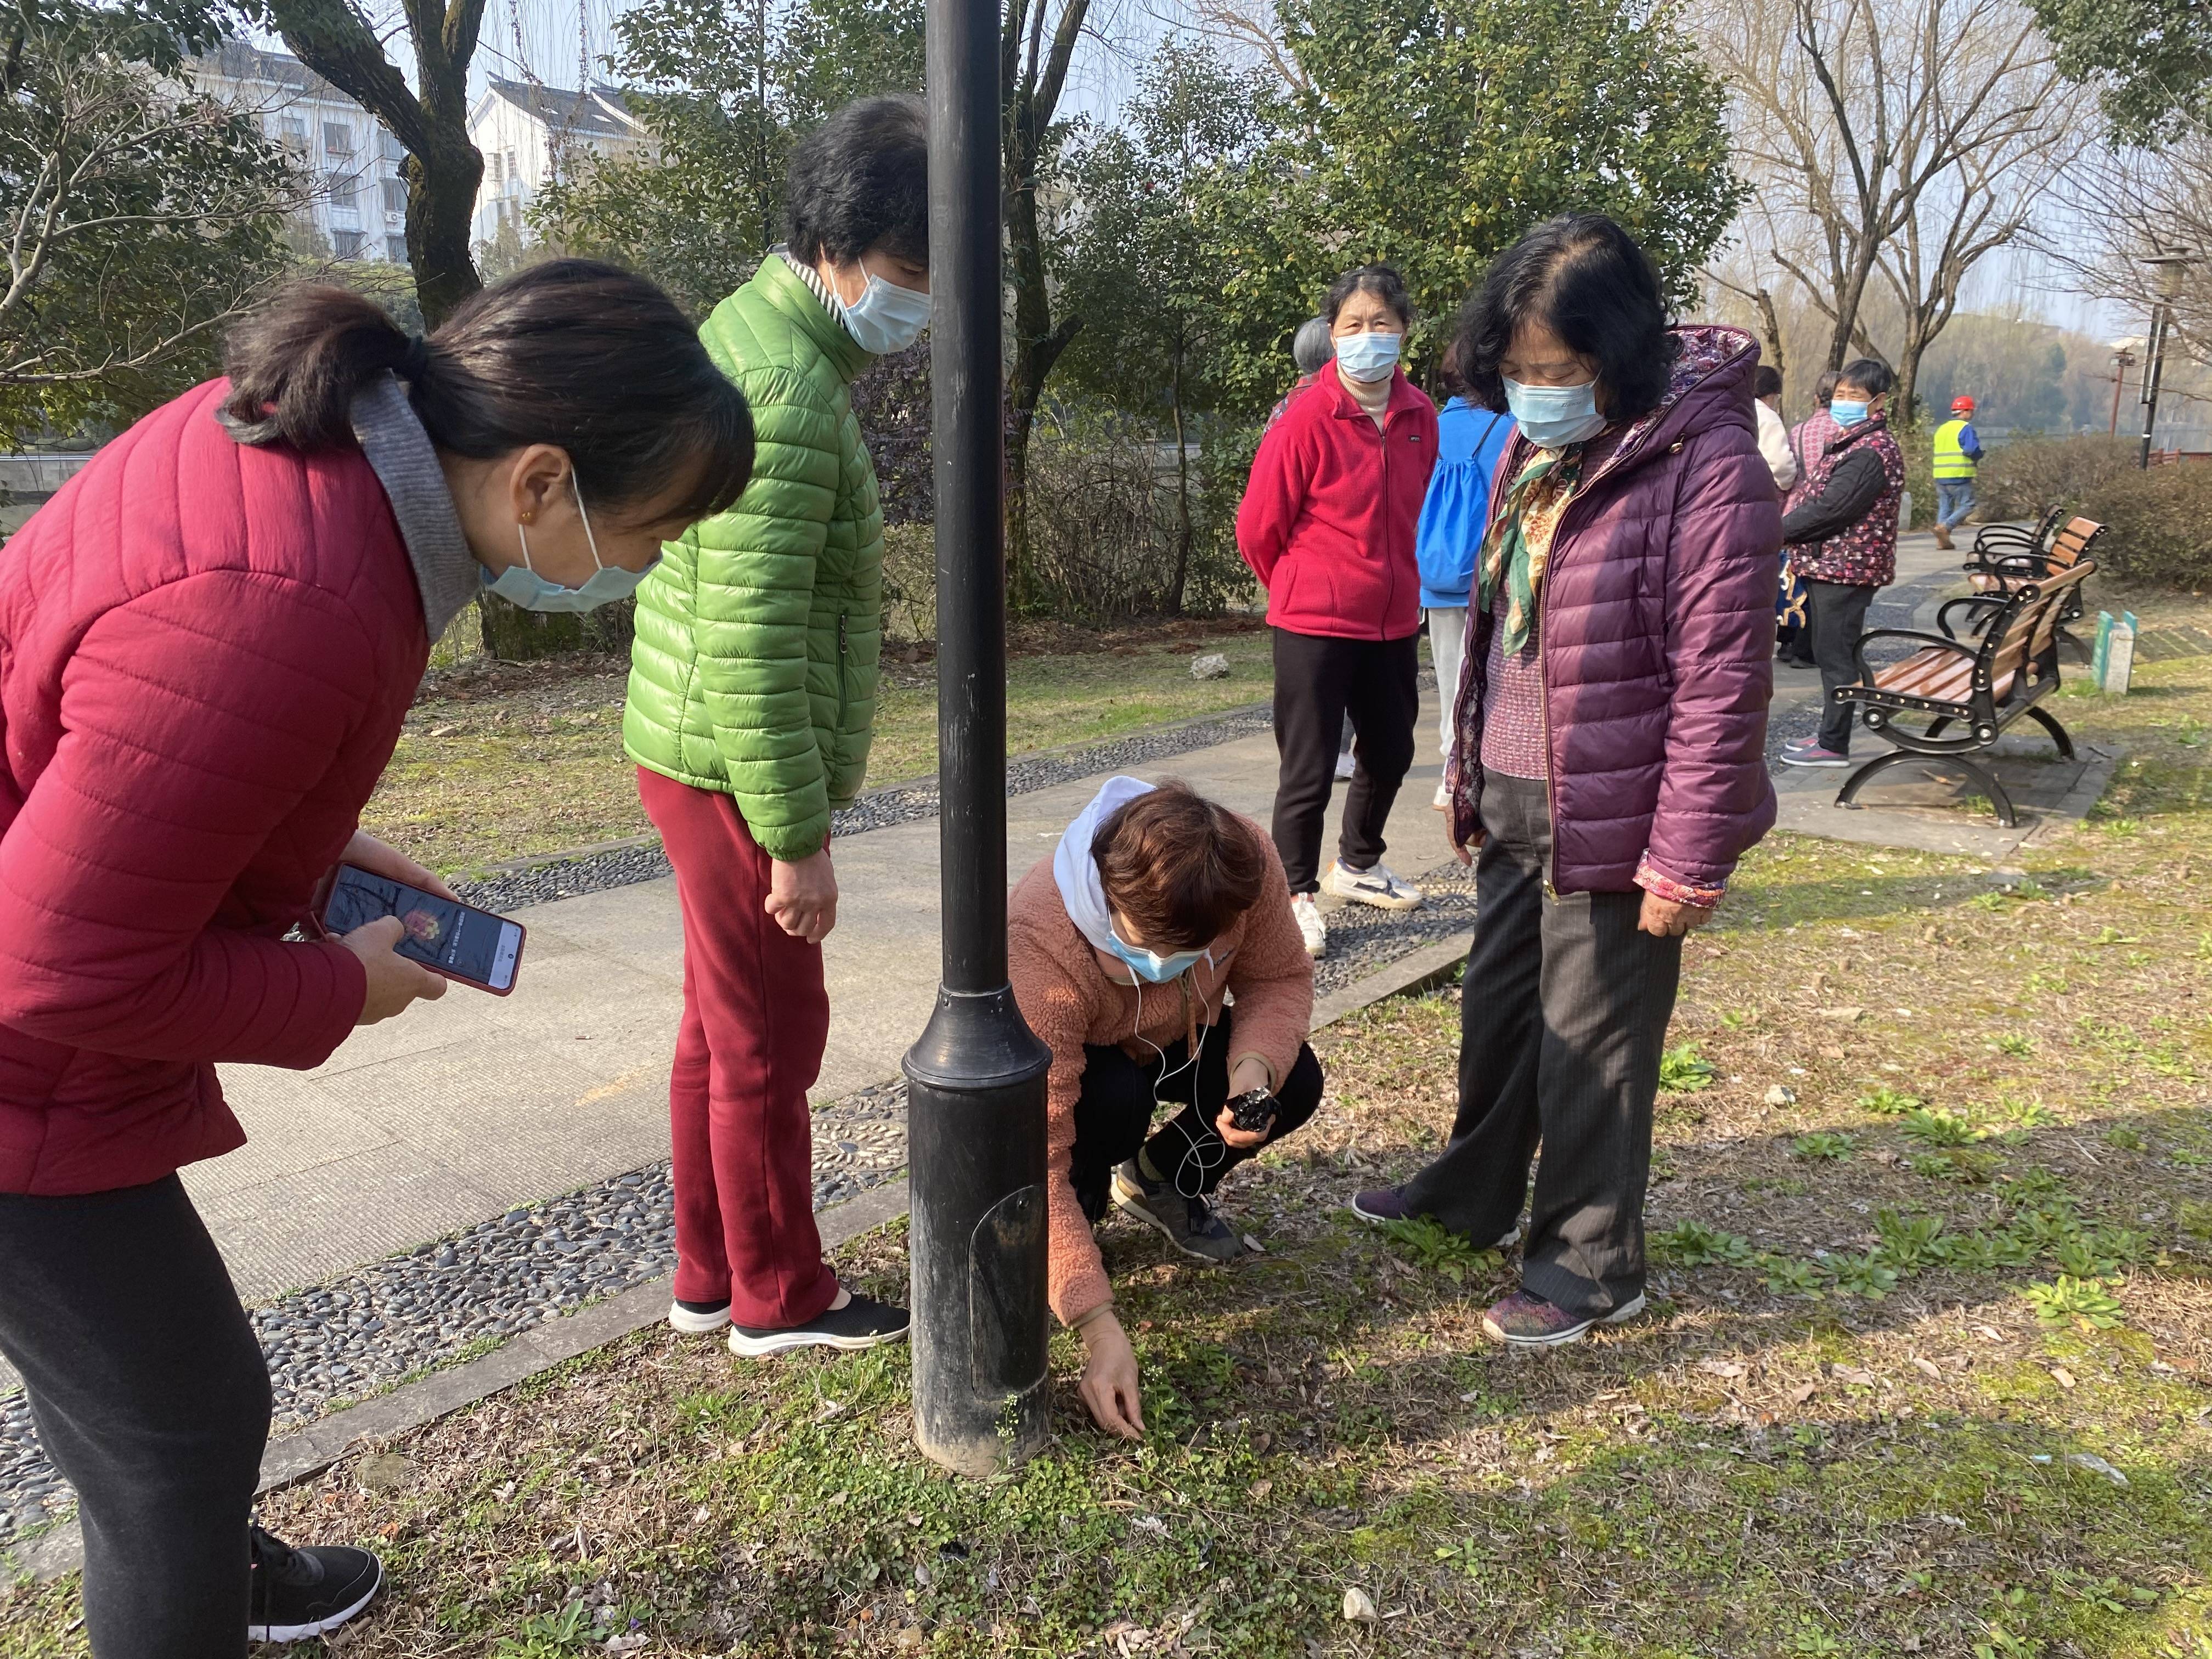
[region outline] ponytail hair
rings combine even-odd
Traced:
[[[568,258],[543,262],[471,296],[426,339],[410,335],[370,299],[334,285],[301,284],[288,289],[231,333],[226,356],[232,388],[223,411],[240,441],[313,451],[354,444],[349,410],[357,393],[382,374],[397,374],[428,436],[441,449],[484,461],[542,442],[568,453],[584,496],[611,506],[650,505],[659,517],[699,519],[728,509],[750,480],[755,447],[750,418],[741,392],[715,366],[677,305],[650,280],[603,262]]]

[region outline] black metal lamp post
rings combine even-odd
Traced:
[[[2167,343],[2185,269],[2198,259],[2195,253],[2179,252],[2147,257],[2141,261],[2158,270],[2161,297],[2154,308],[2146,348],[2140,401],[2145,410],[2138,462],[2139,469],[2148,469]]]
[[[933,1018],[908,1056],[915,1435],[922,1451],[957,1473],[984,1476],[1024,1460],[1043,1442],[1047,1417],[1045,1081],[1050,1056],[1025,1025],[1007,984],[1006,906],[999,12],[995,0],[929,0],[927,28],[929,136],[935,520],[938,601],[943,981]]]

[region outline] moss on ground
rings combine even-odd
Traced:
[[[1127,1448],[1091,1431],[1073,1395],[1074,1343],[1056,1338],[1054,1443],[1027,1469],[981,1486],[940,1478],[912,1451],[903,1352],[740,1366],[714,1344],[648,1332],[399,1442],[413,1484],[365,1493],[348,1465],[271,1501],[264,1519],[287,1534],[375,1541],[394,1571],[386,1605],[343,1644],[348,1656],[785,1655],[1482,1655],[1611,1659],[1928,1654],[1965,1659],[2212,1659],[2212,918],[2203,896],[2212,869],[2212,659],[2148,664],[2133,697],[2069,705],[2069,722],[2130,752],[2106,807],[2006,873],[1955,860],[1777,836],[1748,860],[1719,924],[1692,943],[1656,1138],[1651,1315],[1577,1346],[1529,1356],[1486,1345],[1478,1322],[1514,1264],[1423,1227],[1370,1231],[1339,1206],[1352,1189],[1407,1173],[1449,1127],[1458,990],[1385,1002],[1326,1035],[1330,1100],[1309,1129],[1235,1176],[1225,1202],[1271,1252],[1231,1273],[1196,1270],[1119,1219],[1103,1236],[1146,1377],[1149,1440]],[[66,1583],[0,1601],[0,1647],[26,1656],[81,1653]],[[852,1245],[843,1271],[879,1291],[904,1284],[903,1231]],[[1375,1623],[1342,1619],[1347,1589],[1372,1599]]]

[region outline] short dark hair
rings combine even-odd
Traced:
[[[1345,272],[1329,288],[1323,309],[1323,318],[1332,327],[1342,307],[1357,294],[1366,293],[1382,300],[1409,329],[1413,320],[1413,307],[1401,272],[1388,264],[1370,263]]]
[[[1297,368],[1301,374],[1316,374],[1332,360],[1334,354],[1328,319],[1316,315],[1301,325],[1293,337],[1292,353]]]
[[[1754,371],[1754,397],[1760,398],[1780,395],[1784,389],[1784,380],[1781,372],[1771,364],[1760,363]]]
[[[928,256],[927,124],[923,100],[908,94],[859,99],[837,110],[794,148],[787,174],[788,246],[795,257],[810,264],[824,258],[842,264],[879,246],[899,259],[926,265]]]
[[[1847,363],[1838,374],[1837,385],[1848,385],[1867,393],[1869,398],[1888,393],[1895,386],[1895,376],[1888,366],[1879,360],[1869,357],[1863,357]]]
[[[1170,781],[1120,806],[1097,827],[1091,848],[1106,902],[1139,930],[1146,947],[1159,954],[1198,948],[1211,943],[1261,899],[1267,872],[1266,853],[1252,827],[1226,807],[1198,795],[1186,782]]]
[[[304,452],[353,445],[350,406],[363,386],[389,372],[399,377],[428,434],[438,447],[472,459],[492,459],[538,442],[557,446],[569,456],[580,494],[596,505],[653,507],[657,515],[695,520],[727,509],[745,489],[754,463],[754,429],[743,394],[714,364],[681,309],[651,280],[603,261],[562,258],[543,261],[467,298],[424,341],[414,339],[364,295],[334,286],[306,283],[289,288],[235,328],[226,343],[231,387],[223,410],[242,441],[287,444]]]
[[[1658,275],[1649,257],[1618,223],[1602,214],[1562,215],[1539,225],[1493,261],[1462,312],[1459,366],[1475,400],[1498,412],[1507,408],[1500,368],[1522,322],[1541,321],[1577,354],[1595,360],[1598,404],[1610,422],[1631,421],[1656,407],[1665,393],[1680,343],[1669,331],[1669,317]]]

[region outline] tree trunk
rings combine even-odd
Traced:
[[[1185,596],[1193,541],[1193,522],[1190,505],[1188,459],[1182,396],[1183,350],[1178,339],[1170,390],[1171,412],[1176,449],[1177,480],[1177,548],[1168,608],[1171,615],[1182,616],[1185,605]]]
[[[390,60],[379,37],[346,0],[270,0],[268,16],[301,61],[367,108],[408,150],[405,235],[425,325],[434,327],[483,285],[471,258],[472,217],[483,164],[467,132],[467,83],[486,0],[403,0],[406,28],[415,55],[415,87]]]
[[[1046,377],[1082,325],[1079,317],[1053,323],[1036,196],[1037,181],[1072,55],[1081,36],[1089,0],[1066,0],[1048,43],[1043,32],[1048,0],[1009,0],[1002,44],[1002,94],[1006,100],[1002,163],[1003,209],[1012,295],[1012,358],[1007,380],[1011,414],[1007,432],[1006,517],[1010,602],[1019,611],[1036,601],[1026,492],[1028,448]]]

